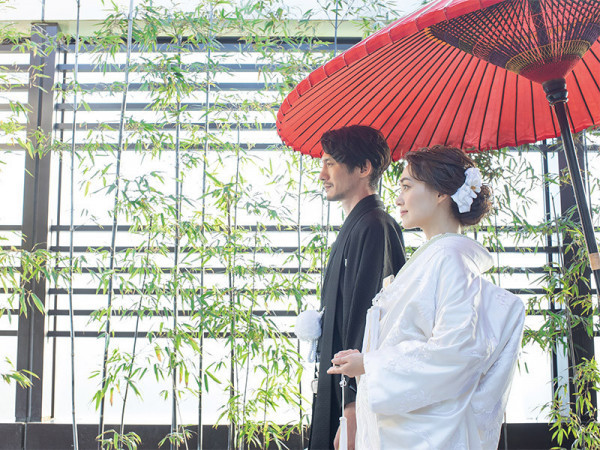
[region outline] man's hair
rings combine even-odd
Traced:
[[[356,168],[365,168],[367,159],[371,162],[372,170],[369,180],[369,185],[372,189],[376,189],[381,177],[391,162],[391,153],[389,147],[382,134],[378,131],[368,126],[355,125],[325,132],[321,138],[321,144],[324,152],[332,156],[337,162],[345,164],[351,172]]]

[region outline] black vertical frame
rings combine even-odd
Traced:
[[[32,24],[32,46],[30,64],[28,99],[27,137],[34,151],[26,156],[25,166],[22,232],[22,249],[28,252],[48,248],[48,221],[51,153],[47,150],[52,137],[54,100],[53,96],[56,62],[56,38],[58,31],[58,25],[53,23]],[[17,388],[15,411],[17,421],[28,422],[39,422],[42,418],[42,379],[44,350],[45,316],[33,306],[33,302],[29,302],[28,313],[19,315],[17,358],[17,369],[33,372],[38,378],[32,377],[32,386],[27,389]],[[42,274],[39,278],[25,283],[23,287],[28,295],[35,294],[45,305],[46,291],[46,279]]]
[[[572,364],[580,364],[585,359],[590,360],[594,359],[594,337],[589,335],[583,323],[579,323],[571,329],[573,359],[569,361],[569,376],[571,381],[575,374]],[[572,185],[561,185],[560,193],[561,207],[561,212],[563,216],[573,211],[573,222],[580,223],[574,191]],[[561,249],[566,267],[576,263],[576,253],[578,249],[569,235],[565,234],[563,238],[563,248]],[[591,295],[592,272],[588,264],[584,264],[583,277],[579,278],[577,284],[579,297],[585,297]],[[586,179],[585,156],[585,149],[580,140],[575,139],[575,148],[580,171],[584,180]],[[571,314],[590,320],[591,313],[575,302],[577,299],[573,297],[571,305]],[[562,150],[558,152],[560,173],[569,173],[565,154]],[[577,400],[572,382],[570,381],[569,390],[571,409]],[[584,413],[581,418],[583,424],[593,418]],[[596,407],[596,398],[593,394],[591,399],[594,410]]]

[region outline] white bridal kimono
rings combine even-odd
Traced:
[[[360,377],[356,405],[357,423],[356,448],[362,450],[477,449],[496,449],[512,376],[520,347],[525,314],[522,301],[514,295],[493,285],[480,276],[492,266],[492,257],[479,243],[462,235],[446,234],[435,237],[415,252],[390,285],[376,296],[368,313],[363,347],[365,374]]]

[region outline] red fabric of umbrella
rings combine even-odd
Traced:
[[[569,91],[568,114],[572,130],[576,132],[600,123],[600,11],[597,0],[442,0],[433,3],[377,32],[313,72],[287,96],[278,113],[277,128],[284,143],[301,152],[316,157],[321,156],[320,137],[324,131],[354,124],[368,125],[382,131],[392,151],[393,160],[398,160],[408,151],[436,144],[446,144],[473,151],[521,145],[559,136],[560,128],[540,83],[549,79],[565,77]],[[556,16],[569,23],[582,23],[582,16],[592,24],[585,31],[589,43],[579,36],[555,36],[571,29],[553,18],[535,14],[535,8],[552,8]],[[497,27],[494,14],[508,18],[509,22]],[[537,22],[544,20],[550,31],[544,37]],[[464,28],[475,30],[469,35],[464,33]],[[502,54],[506,47],[514,53]],[[557,48],[557,40],[562,42],[563,48]],[[458,27],[462,33],[453,35]]]

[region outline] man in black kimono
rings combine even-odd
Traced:
[[[383,203],[375,193],[381,176],[391,162],[390,150],[385,140],[379,132],[367,126],[352,126],[325,132],[321,139],[324,152],[322,156],[322,169],[320,176],[329,201],[339,201],[346,214],[344,223],[331,250],[322,288],[321,305],[324,310],[322,321],[322,334],[318,344],[319,364],[317,392],[313,400],[313,411],[309,450],[327,450],[336,447],[339,437],[339,418],[341,414],[341,400],[340,375],[327,375],[333,355],[343,349],[361,349],[367,311],[372,304],[372,300],[381,288],[383,279],[398,272],[405,261],[399,224],[384,210]],[[352,378],[345,389],[345,415],[348,421],[349,449],[353,449],[356,426],[355,410],[356,384]]]

